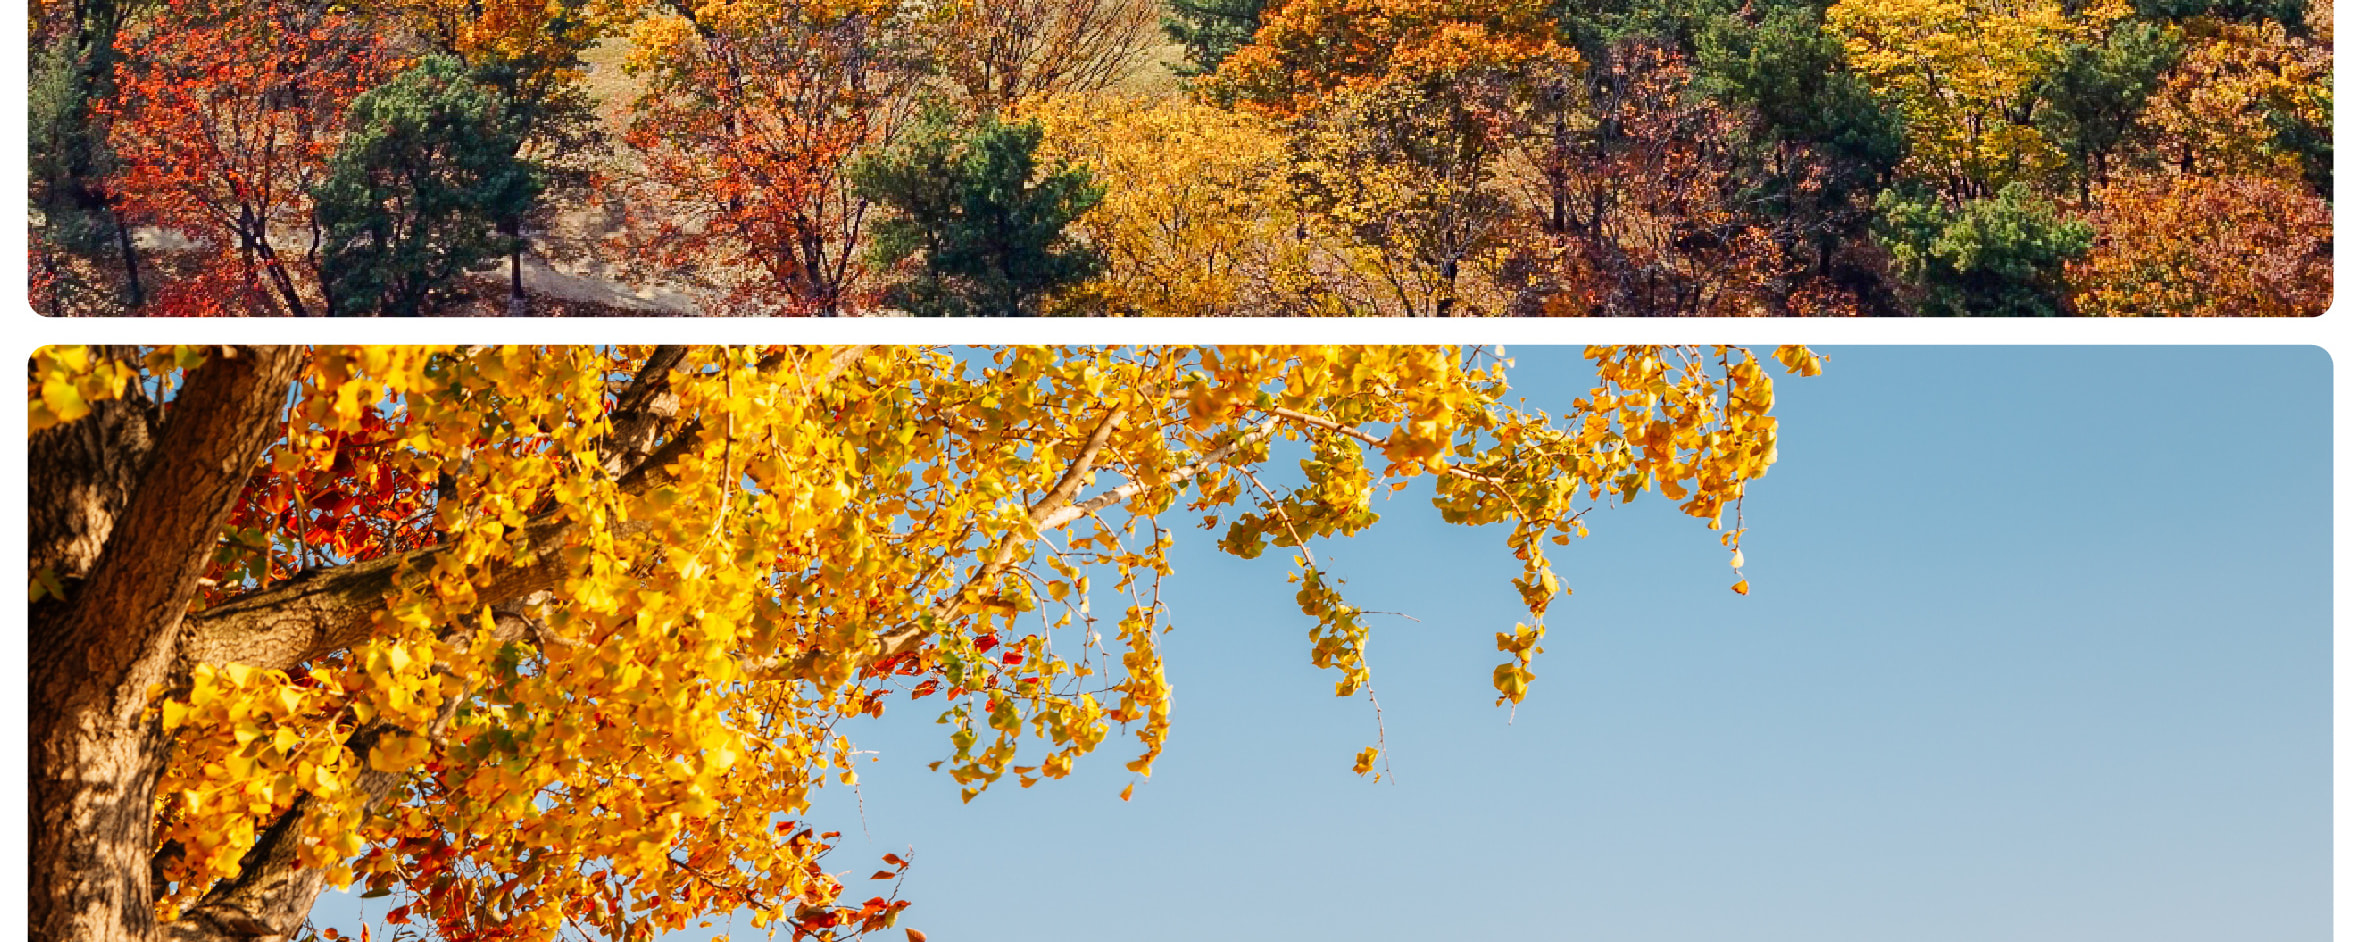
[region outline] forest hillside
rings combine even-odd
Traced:
[[[43,314],[344,316],[510,314],[1293,316],[2306,316],[2327,306],[2331,255],[2331,18],[2328,0],[370,0],[40,0],[32,6],[30,279]]]

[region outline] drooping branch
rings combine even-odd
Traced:
[[[1274,416],[1341,435],[1380,449],[1387,447],[1387,440],[1364,430],[1322,417],[1280,407],[1274,407],[1267,410]],[[1440,473],[1444,475],[1495,486],[1501,482],[1497,479],[1458,465],[1446,465]]]
[[[1240,431],[1230,442],[1220,445],[1191,462],[1156,477],[1134,479],[1077,504],[1073,501],[1090,469],[1079,456],[1051,492],[1029,509],[1028,518],[1036,535],[1059,529],[1077,520],[1126,501],[1153,488],[1174,486],[1192,479],[1248,447],[1268,439],[1279,429],[1280,418],[1274,417]],[[953,616],[970,591],[1005,569],[1021,541],[1012,536],[1003,538],[993,557],[934,608],[933,615],[938,623]],[[881,635],[880,660],[916,651],[928,632],[926,625],[899,625]],[[1102,443],[1111,429],[1104,421],[1093,433],[1092,442]],[[1086,447],[1086,453],[1095,459],[1096,448]]]
[[[1233,440],[1211,450],[1198,459],[1162,475],[1129,481],[1079,503],[1073,501],[1096,453],[1096,447],[1112,429],[1105,420],[1094,430],[1091,442],[1054,489],[1029,509],[1028,518],[1036,534],[1045,533],[1129,500],[1153,488],[1171,486],[1188,481],[1243,450],[1270,438],[1286,422],[1336,433],[1379,448],[1385,445],[1384,438],[1320,416],[1284,408],[1266,409],[1270,417],[1241,431]],[[931,611],[937,624],[950,618],[971,591],[1006,570],[1022,540],[1013,534],[1003,537],[991,557]],[[920,625],[902,625],[883,634],[880,659],[917,651],[927,631]],[[1448,466],[1442,474],[1497,487],[1500,480],[1463,467]]]

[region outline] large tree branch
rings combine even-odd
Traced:
[[[189,374],[186,387],[171,405],[150,459],[141,469],[120,469],[116,448],[147,451],[147,438],[138,421],[108,422],[56,430],[92,433],[96,436],[58,436],[79,445],[75,454],[44,453],[44,463],[72,461],[75,466],[43,468],[45,475],[111,477],[110,487],[129,480],[133,492],[101,532],[85,528],[82,543],[95,536],[103,545],[67,602],[42,607],[34,625],[35,674],[78,687],[93,681],[113,687],[142,650],[165,648],[209,561],[213,545],[272,430],[276,402],[293,377],[297,358],[291,349],[227,350]],[[68,510],[107,513],[102,501],[84,500]],[[51,493],[42,497],[71,499],[81,495]]]
[[[302,822],[316,798],[302,794],[260,834],[241,862],[239,873],[216,884],[180,918],[162,927],[167,942],[249,942],[253,940],[291,938],[305,921],[326,885],[326,872],[300,866],[300,852],[307,838]],[[364,767],[350,788],[366,796],[367,813],[382,813],[391,805],[409,774],[407,769],[382,770],[370,762],[371,753],[380,740],[401,730],[382,720],[364,725],[346,740],[346,747]],[[505,611],[497,616],[493,640],[500,644],[535,633],[538,627],[532,618]],[[425,733],[439,747],[466,696],[446,697]],[[453,630],[444,637],[463,647],[468,643],[465,634]]]
[[[66,692],[122,689],[136,672],[161,670],[212,555],[216,540],[260,455],[277,432],[277,404],[294,377],[301,354],[290,348],[227,349],[189,374],[186,387],[172,403],[145,474],[108,535],[104,549],[89,575],[60,607],[41,611],[33,626],[33,668],[44,701],[61,704],[73,697]],[[136,696],[116,707],[125,719],[147,708],[144,679]]]
[[[604,469],[611,478],[619,478],[646,459],[662,434],[665,424],[677,415],[680,400],[670,389],[670,375],[685,360],[686,349],[679,346],[662,346],[653,352],[624,390],[617,395],[615,404],[609,416],[611,431],[601,445],[601,458]]]
[[[284,670],[367,640],[404,562],[423,570],[452,547],[443,545],[308,573],[295,580],[219,603],[190,618],[183,663],[245,664],[259,668]],[[579,524],[559,511],[531,519],[523,528],[523,542],[529,550],[518,563],[497,565],[476,595],[484,604],[501,605],[555,586],[564,575],[557,562],[560,550],[577,536]],[[666,466],[701,443],[706,427],[693,420],[674,431],[670,440],[630,462],[617,483],[627,493],[641,493],[672,480]],[[808,394],[826,386],[859,360],[865,347],[834,349],[824,361],[797,363]],[[667,397],[665,373],[643,368],[620,402],[645,410]],[[674,371],[681,364],[681,355],[666,347],[650,360]],[[787,354],[766,357],[756,368],[765,371],[789,364]],[[621,446],[601,457],[628,457],[632,449]],[[613,524],[628,533],[632,523]]]
[[[134,387],[123,397],[92,402],[90,415],[31,435],[28,442],[28,548],[30,574],[38,578],[45,569],[53,579],[71,586],[90,573],[146,468],[161,415],[141,389]],[[93,356],[118,362],[137,358],[130,348],[101,348],[91,350]]]

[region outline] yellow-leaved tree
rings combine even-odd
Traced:
[[[2098,42],[2110,26],[2132,12],[2124,0],[2062,5],[2058,0],[1838,0],[1826,13],[1827,29],[1843,41],[1850,65],[1905,116],[1912,146],[1904,169],[1939,185],[1956,200],[1987,196],[2010,182],[2033,179],[2054,170],[2064,158],[2030,121],[2024,104],[2035,82],[2071,41]]]
[[[1089,310],[1115,316],[1337,316],[1429,310],[1432,284],[1414,284],[1418,269],[1401,261],[1406,252],[1367,223],[1405,204],[1412,182],[1402,168],[1343,168],[1326,159],[1319,136],[1291,135],[1265,115],[1233,111],[1186,99],[1147,100],[1119,95],[1060,94],[1029,99],[1015,111],[1043,128],[1042,156],[1088,169],[1105,190],[1101,199],[1073,228],[1106,256],[1105,272],[1072,290],[1070,300]],[[1359,201],[1330,200],[1322,207],[1305,206],[1297,184],[1314,180],[1340,191],[1348,178]]]
[[[1501,262],[1516,254],[1519,237],[1508,182],[1499,178],[1504,154],[1562,122],[1581,82],[1582,57],[1561,42],[1549,5],[1535,0],[1302,0],[1272,7],[1249,43],[1194,87],[1205,98],[1284,123],[1294,132],[1299,160],[1291,179],[1299,205],[1354,237],[1355,249],[1340,258],[1345,289],[1331,292],[1338,313],[1427,316],[1501,313],[1507,306]]]
[[[1085,168],[1106,188],[1103,196],[1074,226],[1107,260],[1106,270],[1074,292],[1093,310],[1121,316],[1189,316],[1285,314],[1274,280],[1279,272],[1303,267],[1302,215],[1294,209],[1286,178],[1291,163],[1286,135],[1268,120],[1182,99],[1151,101],[1126,96],[1061,94],[1023,101],[1016,113],[1042,127],[1041,158]]]
[[[325,886],[360,883],[445,939],[549,939],[562,931],[640,941],[724,911],[819,938],[884,928],[906,904],[881,897],[855,903],[819,862],[833,835],[804,820],[815,788],[855,779],[845,719],[883,711],[889,691],[945,698],[951,745],[943,766],[969,797],[999,780],[1058,778],[1121,729],[1145,777],[1169,729],[1158,589],[1179,522],[1220,528],[1228,552],[1293,551],[1316,664],[1338,671],[1340,696],[1363,689],[1366,623],[1303,545],[1373,525],[1372,495],[1428,478],[1444,520],[1499,525],[1530,620],[1498,633],[1500,698],[1525,696],[1547,609],[1562,589],[1546,550],[1583,534],[1583,510],[1657,491],[1738,544],[1723,518],[1776,457],[1771,379],[1743,348],[1591,348],[1598,386],[1557,414],[1513,404],[1506,361],[1480,351],[1433,347],[1016,348],[456,348],[45,349],[30,374],[31,936],[46,940],[228,939],[294,933]],[[1299,479],[1264,469],[1278,448],[1305,454]],[[1808,350],[1781,348],[1788,370],[1818,372]]]

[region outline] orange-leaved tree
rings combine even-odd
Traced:
[[[1487,70],[1513,70],[1539,60],[1574,61],[1574,51],[1560,44],[1547,4],[1533,0],[1448,0],[1442,4],[1409,0],[1297,0],[1267,12],[1254,40],[1225,61],[1204,87],[1216,97],[1287,115],[1312,110],[1331,95],[1392,83],[1418,85],[1459,74]]]
[[[657,243],[665,260],[684,267],[736,269],[732,302],[774,313],[836,315],[874,305],[864,294],[863,231],[872,213],[845,172],[855,154],[888,141],[916,112],[915,90],[924,75],[894,4],[863,0],[851,4],[793,3],[751,19],[714,12],[653,18],[636,30],[634,68],[649,76],[648,90],[636,103],[628,141],[640,151],[653,192],[660,198]]]
[[[1506,362],[1478,351],[1428,347],[1012,349],[964,354],[925,348],[46,348],[30,366],[31,930],[37,940],[223,939],[293,934],[325,886],[358,883],[396,897],[390,919],[431,923],[444,939],[547,939],[563,933],[643,940],[723,911],[819,938],[888,927],[904,904],[881,896],[860,902],[819,864],[833,836],[805,820],[814,789],[855,779],[844,720],[884,710],[889,692],[946,698],[950,773],[968,797],[1013,773],[1023,785],[1063,776],[1121,726],[1137,740],[1132,769],[1146,776],[1168,730],[1170,699],[1158,651],[1175,518],[1226,530],[1220,545],[1239,555],[1291,550],[1318,665],[1338,671],[1340,696],[1364,689],[1367,624],[1304,545],[1375,524],[1372,495],[1428,478],[1444,520],[1497,527],[1519,565],[1512,585],[1531,617],[1496,634],[1502,701],[1524,698],[1550,602],[1564,591],[1546,551],[1582,534],[1586,507],[1659,492],[1739,545],[1726,517],[1776,456],[1769,375],[1743,348],[1590,348],[1599,384],[1557,414],[1513,404]],[[1267,466],[1291,439],[1301,478],[1277,479]],[[1808,350],[1780,349],[1790,371],[1818,371]]]
[[[2183,23],[2190,49],[2163,78],[2140,121],[2155,138],[2155,159],[2182,174],[2265,176],[2300,181],[2304,178],[2303,158],[2286,146],[2285,133],[2289,124],[2325,129],[2329,123],[2330,49],[2324,41],[2290,34],[2276,22],[2243,23],[2198,16]]]
[[[2139,176],[2099,190],[2093,221],[2097,240],[2084,258],[2068,264],[2066,271],[2078,313],[2108,316],[2311,316],[2327,310],[2332,286],[2332,214],[2329,204],[2296,182],[2260,176]]]
[[[131,218],[189,239],[198,246],[193,274],[158,286],[155,314],[315,316],[327,312],[317,281],[319,234],[313,226],[310,197],[342,135],[345,108],[392,69],[384,35],[368,21],[321,6],[270,1],[219,8],[201,0],[170,0],[118,39],[125,62],[114,95],[96,107],[111,124],[120,167],[108,182]]]
[[[1478,293],[1500,279],[1492,263],[1504,250],[1512,215],[1500,177],[1501,157],[1518,140],[1558,121],[1579,99],[1580,56],[1560,42],[1547,5],[1536,0],[1453,0],[1441,4],[1398,0],[1296,0],[1269,11],[1251,43],[1241,48],[1198,86],[1208,97],[1296,125],[1306,156],[1294,178],[1306,206],[1325,216],[1348,221],[1373,250],[1357,268],[1394,301],[1388,313],[1439,316],[1497,312],[1507,305]],[[1460,283],[1463,262],[1489,276]]]

